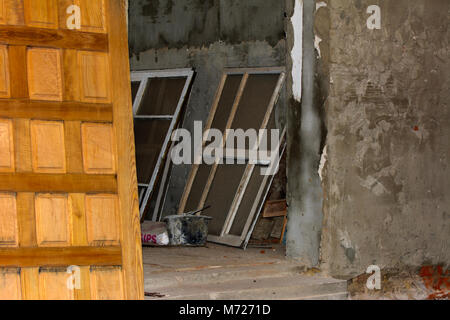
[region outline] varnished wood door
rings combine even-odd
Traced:
[[[125,0],[0,0],[0,299],[143,299],[143,278],[130,86]],[[78,28],[69,30],[67,22],[74,9],[79,8],[81,22]]]

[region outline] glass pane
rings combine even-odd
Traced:
[[[146,119],[134,119],[135,129],[136,153],[137,170],[138,182],[147,184],[149,183],[154,170],[163,144],[169,129],[170,121],[166,121]]]
[[[136,96],[140,86],[140,82],[138,81],[134,82],[131,83],[132,97],[132,102],[134,103]]]
[[[177,77],[175,78],[149,78],[147,84],[140,107],[137,112],[137,115],[173,115],[179,102],[184,87],[186,82],[186,77]]]

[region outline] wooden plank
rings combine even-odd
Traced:
[[[133,123],[131,98],[128,43],[127,44],[126,5],[125,0],[105,1],[109,7],[109,14],[107,18],[107,27],[109,31],[110,59],[115,64],[111,71],[111,80],[114,85],[114,89],[112,93],[112,100],[114,104],[114,126],[117,150],[121,150],[117,156],[118,188],[121,218],[120,224],[122,228],[121,237],[123,265],[123,282],[126,299],[144,300],[143,272],[141,238],[138,194],[137,185]]]
[[[80,269],[80,288],[75,288],[74,292],[75,296],[75,300],[89,300],[91,299],[90,280],[90,266],[81,266]]]
[[[12,120],[8,119],[0,119],[0,172],[15,172],[14,141],[14,133],[13,124]]]
[[[0,117],[16,118],[37,119],[77,121],[87,121],[108,122],[112,121],[112,104],[96,104],[76,102],[61,102],[39,101],[34,101],[27,99],[14,99],[12,100],[0,100]]]
[[[56,29],[58,26],[58,12],[57,5],[51,0],[24,0],[25,17],[25,21],[28,26],[35,27],[49,28]]]
[[[17,172],[31,172],[32,170],[31,140],[30,133],[30,119],[14,119],[14,135],[15,157],[15,164]]]
[[[50,121],[32,120],[30,124],[32,151],[32,163],[33,171],[39,173],[66,173],[65,141],[64,136],[64,125],[62,121]]]
[[[83,173],[83,157],[81,147],[81,121],[66,121],[64,125],[65,135],[66,158],[67,170],[68,173]]]
[[[17,193],[16,201],[17,205],[18,232],[19,238],[19,247],[32,247],[37,246],[36,226],[35,219],[35,198],[34,200],[35,194],[33,193]]]
[[[84,246],[88,245],[87,234],[86,222],[85,205],[85,195],[80,193],[75,194],[69,194],[69,210],[72,222],[72,246]]]
[[[107,52],[109,48],[107,34],[98,33],[76,32],[71,30],[57,29],[57,30],[42,28],[32,28],[21,26],[2,25],[0,28],[0,43],[11,45],[38,47],[48,47],[69,49],[88,50],[103,52]]]
[[[68,247],[71,243],[71,220],[69,216],[68,203],[68,198],[66,194],[36,194],[35,199],[36,227],[38,246],[43,247]]]
[[[62,79],[62,69],[61,58],[62,54],[60,49],[38,48],[28,48],[27,53],[28,90],[29,88],[30,99],[37,100],[58,101],[62,101],[63,96]]]
[[[113,130],[113,126],[110,124],[105,124],[86,122],[81,125],[81,134],[84,172],[91,174],[112,174],[116,173],[116,165],[115,156],[116,152],[115,147],[115,140]]]
[[[29,96],[28,92],[27,65],[27,50],[26,46],[9,46],[8,50],[9,52],[8,56],[9,60],[10,80],[10,94],[12,98],[28,98]]]
[[[91,292],[93,300],[121,300],[124,298],[124,294],[123,273],[120,267],[108,267],[104,268],[98,267],[92,267],[91,270]]]
[[[8,50],[6,46],[2,45],[0,47],[0,98],[9,98],[10,96],[10,78],[9,80],[10,74],[9,65]]]
[[[0,247],[14,247],[18,245],[17,218],[17,212],[16,197],[14,194],[6,193],[0,193]]]
[[[19,192],[66,192],[70,193],[87,192],[96,192],[115,193],[117,190],[117,184],[115,175],[97,175],[75,174],[49,174],[27,173],[17,173],[15,174],[0,174],[0,190],[4,191]]]
[[[62,268],[40,268],[39,273],[39,295],[41,300],[74,300],[74,290],[67,285],[68,277],[67,268],[60,267]]]
[[[90,245],[103,246],[117,245],[119,241],[118,215],[117,214],[118,200],[116,195],[100,194],[94,195],[86,195],[85,201],[86,213],[87,238]]]
[[[281,200],[270,200],[265,203],[263,211],[263,218],[277,217],[284,216],[286,215],[287,211],[287,204],[285,199]]]
[[[78,67],[78,55],[77,50],[65,49],[67,50],[63,50],[63,57],[62,61],[64,84],[64,90],[63,95],[65,101],[80,101],[80,83]]]
[[[9,269],[0,268],[0,301],[11,300],[22,300],[20,274],[20,269],[15,268]]]
[[[60,266],[67,266],[71,265],[84,266],[107,266],[122,265],[121,246],[101,247],[85,247],[52,247],[22,248],[0,249],[0,266],[5,267],[21,267]]]
[[[39,300],[40,296],[39,295],[39,268],[37,267],[31,268],[22,268],[21,271],[22,298],[25,300]]]
[[[5,0],[3,1],[4,5],[4,12],[6,16],[6,24],[13,25],[22,25],[25,23],[24,20],[24,5],[23,1],[13,0]]]

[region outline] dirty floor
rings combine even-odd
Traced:
[[[195,300],[226,299],[311,299],[315,298],[324,299],[347,299],[347,281],[337,280],[324,276],[317,271],[313,272],[307,270],[296,262],[285,258],[285,248],[279,244],[268,247],[249,248],[245,250],[209,243],[204,247],[143,247],[145,288],[147,299],[190,299]]]

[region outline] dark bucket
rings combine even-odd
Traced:
[[[208,234],[208,223],[213,218],[206,216],[184,215],[172,215],[164,218],[163,220],[167,225],[168,232],[169,236],[169,244],[172,245],[197,246],[205,246]]]

